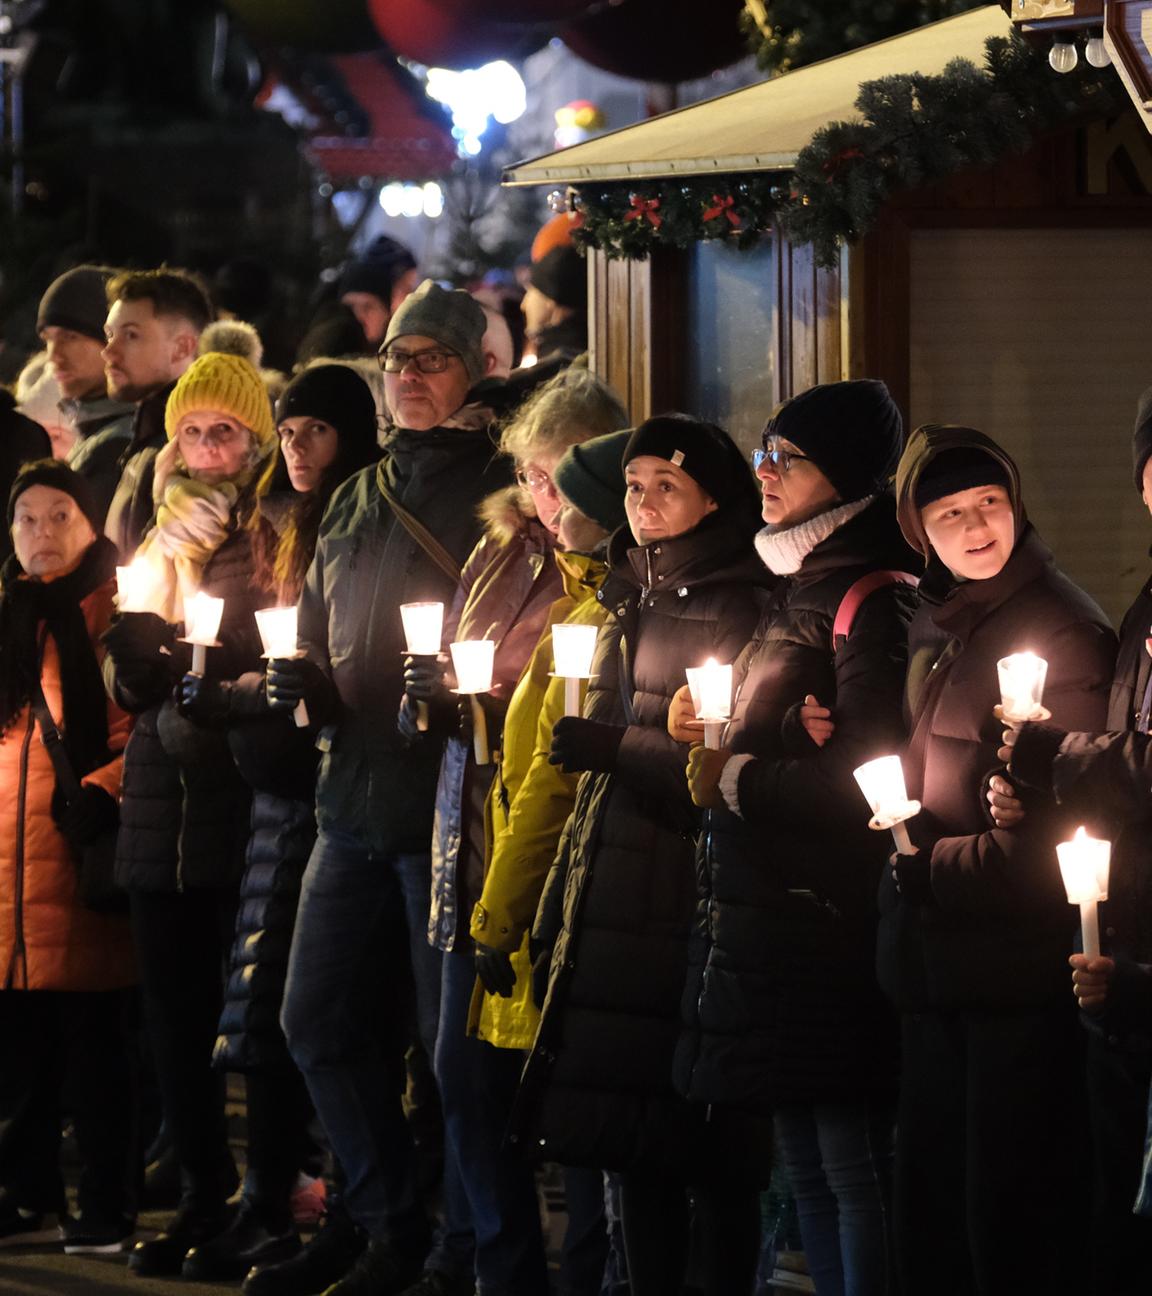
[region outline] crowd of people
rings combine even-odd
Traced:
[[[723,429],[684,412],[636,421],[581,360],[583,280],[575,252],[560,246],[537,260],[524,308],[539,364],[517,368],[503,318],[468,293],[419,278],[413,261],[382,247],[345,273],[343,312],[319,326],[293,376],[262,368],[259,331],[222,313],[193,274],[78,266],[51,283],[37,317],[45,354],[30,362],[2,431],[9,545],[0,581],[0,1248],[60,1238],[67,1253],[127,1253],[130,1273],[242,1284],[249,1296],[752,1296],[763,1242],[762,1198],[774,1170],[787,1175],[812,1285],[819,1296],[1126,1296],[1152,1288],[1152,753],[1152,580],[1116,635],[1098,606],[1061,572],[1027,516],[1017,464],[983,431],[941,423],[907,432],[885,384],[869,378],[814,386],[769,411],[752,464]],[[1113,844],[1100,954],[1082,951],[1054,849],[1080,824]],[[854,770],[895,753],[918,806],[902,846],[874,830]],[[1048,661],[1044,720],[1004,721],[996,663],[1026,648]],[[539,1194],[540,1164],[560,1166],[568,1220],[556,1276],[549,1273]],[[558,625],[593,628],[595,653],[576,705],[553,652]],[[703,716],[684,673],[709,661],[733,666],[730,715]],[[441,651],[409,651],[401,607],[442,604]],[[448,645],[490,642],[491,687],[466,692]],[[1152,510],[1152,392],[1135,423],[1134,484]],[[178,1185],[164,1231],[135,1240],[138,1213],[167,1170]],[[296,608],[297,652],[266,653],[256,613]],[[224,1108],[228,1073],[243,1076],[247,1116],[241,1181]],[[194,603],[223,600],[210,647],[190,645]],[[65,1121],[81,1167],[71,1203],[60,1161]],[[321,1226],[305,1241],[298,1226],[323,1201]]]

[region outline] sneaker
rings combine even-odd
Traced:
[[[316,1226],[323,1216],[326,1202],[326,1184],[322,1178],[314,1178],[300,1171],[290,1201],[292,1218],[297,1227],[304,1228]]]
[[[282,1263],[257,1265],[249,1274],[241,1287],[246,1296],[317,1296],[350,1271],[364,1250],[366,1243],[364,1236],[341,1208],[329,1208],[315,1236],[294,1256]]]
[[[88,1213],[67,1217],[62,1228],[65,1254],[116,1254],[123,1250],[126,1243],[135,1233],[135,1223],[123,1218],[109,1219]]]
[[[322,1296],[400,1296],[421,1276],[423,1256],[404,1252],[389,1242],[373,1239],[349,1272],[341,1279],[326,1289]]]
[[[472,1274],[450,1274],[438,1269],[425,1269],[418,1280],[403,1292],[401,1296],[475,1296],[475,1280]]]
[[[258,1210],[249,1202],[242,1200],[238,1211],[228,1228],[205,1242],[188,1250],[181,1268],[183,1278],[207,1282],[240,1280],[256,1265],[262,1263],[272,1264],[289,1259],[301,1250],[301,1240],[294,1226],[287,1222],[281,1227],[269,1228]]]
[[[4,1248],[58,1242],[62,1235],[59,1216],[54,1213],[22,1210],[7,1198],[0,1198],[0,1248]]]
[[[185,1203],[180,1207],[165,1230],[152,1239],[138,1242],[128,1258],[128,1271],[140,1276],[179,1276],[187,1252],[225,1231],[230,1222],[230,1213],[227,1206],[205,1211]]]

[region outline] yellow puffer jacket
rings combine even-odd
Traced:
[[[558,553],[554,556],[563,577],[565,594],[550,609],[545,630],[511,698],[504,729],[504,748],[486,808],[487,864],[482,894],[472,913],[470,934],[483,944],[511,953],[516,982],[511,999],[486,994],[477,981],[471,1008],[468,1031],[497,1047],[528,1049],[533,1043],[540,1014],[532,998],[528,938],[539,900],[563,828],[574,805],[579,775],[568,775],[548,762],[553,727],[565,710],[564,679],[552,678],[553,656],[551,626],[559,622],[602,625],[606,616],[595,596],[607,571],[605,562],[585,555]]]

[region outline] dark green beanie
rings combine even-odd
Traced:
[[[625,523],[625,482],[621,458],[631,434],[630,428],[596,437],[570,447],[558,463],[552,474],[554,484],[573,506],[611,534]]]

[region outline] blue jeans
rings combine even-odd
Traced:
[[[504,1135],[524,1061],[520,1050],[500,1049],[466,1034],[469,1008],[475,981],[474,964],[469,941],[465,950],[444,953],[439,1033],[433,1063],[444,1111],[447,1163],[454,1161],[460,1172],[470,1212],[479,1296],[509,1291],[518,1296],[547,1296],[549,1288],[533,1169],[523,1158],[502,1149]],[[428,1267],[450,1268],[439,1262],[438,1245]]]
[[[292,1057],[305,1078],[313,1103],[346,1178],[345,1202],[351,1217],[372,1236],[414,1251],[427,1245],[428,1225],[417,1193],[412,1142],[401,1101],[405,1085],[404,1053],[411,1033],[408,986],[414,981],[417,1029],[431,1057],[435,1039],[440,989],[440,955],[426,941],[430,888],[429,854],[378,855],[352,835],[328,829],[319,835],[305,872],[290,958],[281,1021]]]
[[[791,1183],[807,1260],[818,1296],[885,1296],[889,1288],[889,1247],[894,1118],[890,1107],[848,1104],[789,1105],[776,1109],[775,1128],[778,1146]]]

